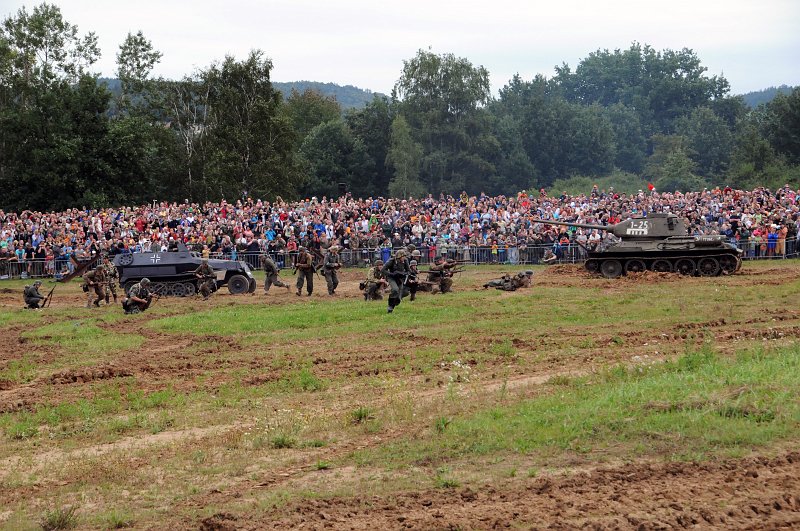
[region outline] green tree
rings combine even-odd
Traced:
[[[306,89],[302,93],[292,88],[291,93],[282,107],[283,111],[294,129],[297,137],[298,145],[302,143],[313,128],[323,123],[338,119],[341,115],[341,109],[335,98],[325,96],[315,89]]]
[[[387,195],[391,172],[387,167],[386,162],[390,141],[392,124],[396,113],[394,108],[386,96],[377,96],[362,109],[346,112],[345,120],[351,132],[361,141],[373,163],[374,173],[369,179],[377,195]]]
[[[369,179],[374,171],[371,160],[360,140],[354,136],[342,119],[338,119],[316,126],[306,138],[301,148],[301,154],[308,168],[308,178],[303,188],[305,197],[320,196],[334,197],[338,195],[338,183],[346,183],[350,191],[357,197],[365,197],[374,194],[373,186]]]
[[[117,75],[121,83],[121,93],[119,106],[124,110],[128,110],[136,96],[142,97],[144,92],[152,86],[148,83],[150,74],[155,66],[161,59],[162,53],[155,49],[150,41],[139,31],[134,35],[129,32],[119,48],[116,58],[118,67]]]
[[[791,164],[800,164],[800,86],[788,94],[779,94],[765,107],[762,129],[763,133],[777,153],[784,155]]]
[[[291,125],[286,118],[279,115],[282,96],[272,86],[270,78],[273,63],[260,51],[252,51],[246,60],[240,62],[229,56],[220,64],[212,65],[204,74],[209,86],[207,132],[204,171],[213,198],[249,195],[272,198],[276,195],[293,195],[302,181],[294,155],[295,138]]]
[[[409,126],[403,116],[397,116],[392,124],[391,133],[391,145],[387,155],[386,162],[387,167],[393,169],[394,175],[389,184],[389,193],[391,197],[419,197],[424,195],[425,190],[419,179],[420,162],[422,157],[422,148],[413,140]]]
[[[707,107],[698,107],[687,116],[676,120],[676,133],[686,138],[689,151],[699,174],[707,177],[724,173],[728,167],[733,146],[733,135],[726,122]]]

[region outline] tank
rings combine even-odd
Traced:
[[[535,219],[531,221],[546,224],[579,227],[610,232],[622,240],[599,251],[589,251],[585,266],[588,271],[601,274],[607,278],[617,278],[626,273],[650,270],[660,272],[675,272],[684,275],[713,276],[734,274],[741,266],[741,251],[720,235],[690,236],[683,220],[671,213],[652,213],[646,217],[634,218],[609,226]]]
[[[153,289],[167,296],[193,296],[198,290],[198,278],[192,273],[201,265],[202,258],[196,253],[190,252],[183,243],[178,243],[177,251],[121,254],[115,256],[113,262],[119,273],[120,284],[127,293],[131,286],[146,277],[151,280]],[[245,262],[209,259],[209,264],[216,274],[216,289],[226,286],[231,294],[253,293],[256,289],[256,282],[249,267]]]

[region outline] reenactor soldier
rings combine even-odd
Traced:
[[[207,258],[202,258],[200,266],[192,272],[198,279],[198,283],[199,293],[203,296],[203,300],[208,300],[215,286],[216,280],[216,276],[213,269],[209,264]]]
[[[125,314],[137,314],[148,309],[152,301],[152,295],[149,290],[151,283],[148,278],[142,278],[139,282],[133,285],[129,290],[127,296],[123,299],[122,304]]]
[[[103,255],[103,266],[105,269],[106,284],[105,289],[105,300],[106,304],[110,304],[110,296],[112,296],[115,304],[117,301],[117,285],[119,281],[119,274],[117,269],[109,259],[108,255]]]
[[[383,264],[382,260],[378,259],[375,262],[373,267],[368,270],[366,280],[364,284],[364,300],[382,300],[382,291],[388,285],[382,274]]]
[[[434,264],[430,266],[428,274],[428,281],[433,282],[438,285],[439,291],[442,293],[450,292],[453,284],[451,269],[458,263],[446,261],[440,256],[436,258],[436,259]]]
[[[410,295],[410,301],[414,301],[420,284],[418,267],[418,263],[416,259],[409,260],[409,268],[410,272],[403,291],[403,296],[407,296]]]
[[[31,285],[27,285],[24,287],[23,294],[25,304],[27,309],[39,309],[41,301],[44,301],[45,297],[39,293],[39,287],[43,283],[39,280],[37,280]]]
[[[341,263],[339,257],[339,246],[333,245],[328,250],[323,265],[323,273],[326,279],[328,291],[329,295],[334,295],[339,283],[338,278],[337,270],[341,268]]]
[[[104,288],[106,283],[106,269],[101,265],[95,269],[86,273],[82,277],[84,281],[83,288],[87,295],[87,302],[86,307],[89,308],[93,305],[98,308],[100,303],[105,297],[105,292]]]
[[[532,277],[534,272],[531,270],[526,270],[526,271],[518,273],[518,276],[520,285],[519,287],[527,288],[531,287],[532,281]]]
[[[400,304],[404,286],[410,274],[410,266],[407,257],[407,253],[405,249],[399,249],[395,255],[387,261],[382,271],[383,276],[387,279],[391,291],[388,302],[387,312],[392,313],[395,307]]]
[[[500,279],[494,279],[489,281],[483,285],[484,290],[485,289],[492,287],[492,288],[503,289],[503,286],[510,284],[511,280],[511,275],[507,274],[503,274]]]
[[[308,296],[311,296],[313,292],[313,277],[315,272],[313,260],[313,256],[306,250],[305,245],[298,248],[298,254],[295,260],[295,267],[297,271],[298,277],[296,284],[297,289],[296,293],[297,297],[301,295],[304,282],[305,282]]]
[[[290,286],[282,282],[279,278],[280,269],[268,254],[263,254],[261,258],[262,267],[265,273],[264,288],[264,292],[267,293],[272,285],[280,287],[285,287],[289,292]]]

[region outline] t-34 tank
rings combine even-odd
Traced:
[[[673,213],[652,213],[648,217],[634,218],[609,226],[535,219],[531,221],[545,224],[569,226],[609,231],[621,240],[600,251],[589,251],[585,266],[588,271],[601,274],[607,278],[616,278],[628,272],[641,272],[647,270],[662,272],[675,272],[686,275],[714,276],[735,273],[741,266],[741,251],[720,235],[688,236],[685,222]]]
[[[178,251],[118,254],[114,258],[114,264],[119,271],[120,283],[127,292],[131,286],[146,277],[151,280],[153,290],[169,296],[193,296],[198,290],[198,278],[192,273],[201,265],[202,258],[196,253],[189,251],[183,243],[178,243]],[[247,264],[243,262],[209,259],[209,264],[215,272],[217,289],[226,285],[231,294],[253,293],[256,289],[256,282]]]

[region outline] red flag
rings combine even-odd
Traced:
[[[655,186],[651,183],[648,183],[648,190],[652,192],[653,191],[655,190]]]

